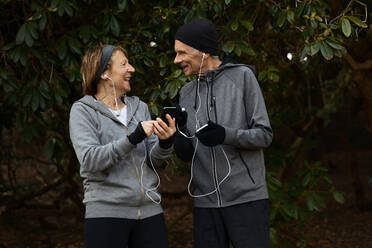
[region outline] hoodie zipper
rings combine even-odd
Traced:
[[[137,179],[140,187],[141,193],[141,200],[137,210],[137,215],[138,219],[141,219],[141,210],[140,206],[141,206],[143,202],[145,197],[144,194],[144,190],[141,184],[141,183],[138,166],[136,162],[135,161],[133,152],[131,150],[131,155],[136,171]],[[126,128],[127,134],[129,134],[129,130],[128,126],[134,117],[139,105],[139,102],[138,102],[129,120],[128,121],[127,126],[126,126],[118,120],[116,119],[114,119],[109,115],[101,111],[99,111],[101,114],[124,126]],[[84,104],[92,108],[93,109],[97,110],[94,106],[88,103],[82,102]]]
[[[217,171],[216,160],[215,151],[213,147],[210,147],[211,154],[212,158],[213,172],[214,184],[215,184],[217,199],[219,208],[222,205],[221,194],[219,187],[217,175]],[[209,97],[209,84],[207,78],[206,81],[207,90],[206,105],[206,109],[208,121],[212,120],[210,118],[209,112],[210,110]]]
[[[141,183],[140,175],[138,166],[135,160],[133,152],[131,150],[131,155],[134,166],[135,166],[136,174],[140,189],[141,193],[141,200],[138,207],[137,211],[137,215],[138,219],[141,219],[141,207],[140,207],[144,201],[145,195],[143,187]],[[139,104],[140,103],[138,103],[135,109],[127,123],[127,126],[125,126],[126,128],[127,134],[129,134],[129,127],[128,129],[129,124],[132,120],[133,119],[136,112],[138,108]]]
[[[144,200],[144,190],[141,184],[140,179],[139,171],[137,163],[135,161],[134,155],[132,151],[130,152],[131,154],[132,160],[135,167],[137,179],[140,187],[141,193],[141,200],[138,207],[137,211],[137,215],[138,219],[141,219],[142,214],[141,213],[141,206]],[[129,130],[128,126],[131,121],[134,117],[139,105],[139,103],[138,103],[128,122],[126,127],[124,124],[117,120],[116,119],[112,119],[112,117],[105,113],[100,111],[99,112],[103,115],[117,122],[122,125],[126,128],[127,134],[129,134]],[[94,109],[92,105],[86,104],[88,105]]]

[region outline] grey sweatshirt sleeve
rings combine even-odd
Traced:
[[[118,162],[120,158],[131,151],[135,146],[130,143],[123,129],[123,137],[105,145],[101,145],[97,133],[97,128],[93,117],[86,107],[85,107],[80,103],[75,103],[72,107],[70,113],[69,128],[71,140],[76,154],[81,166],[81,171],[86,171],[93,172],[102,171],[112,166]]]
[[[244,100],[246,116],[248,123],[248,129],[240,129],[225,127],[226,135],[224,143],[225,144],[234,146],[238,148],[251,149],[259,149],[267,147],[271,144],[273,136],[272,128],[271,128],[263,96],[258,83],[251,69],[244,72]]]
[[[147,149],[149,161],[149,165],[153,164],[154,167],[158,167],[162,165],[163,161],[169,157],[173,151],[173,145],[169,148],[168,149],[164,149],[159,146],[159,140],[157,136],[153,133],[151,133],[153,134],[149,137],[145,139],[145,142]],[[151,120],[151,116],[147,105],[145,110],[146,112],[146,120]]]

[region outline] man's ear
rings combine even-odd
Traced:
[[[211,55],[208,53],[204,53],[203,51],[202,55],[204,58],[205,59],[209,58]]]

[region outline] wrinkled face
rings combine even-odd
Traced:
[[[174,63],[178,65],[182,68],[185,75],[188,76],[194,75],[198,75],[200,69],[200,65],[202,60],[202,52],[199,51],[193,48],[178,40],[175,40],[175,44],[174,47],[176,54],[176,56],[174,60]]]
[[[131,89],[130,82],[131,76],[135,71],[135,69],[130,65],[128,60],[124,53],[120,51],[115,51],[111,58],[111,64],[110,68],[107,72],[108,76],[114,81],[116,90],[125,93],[130,91]]]

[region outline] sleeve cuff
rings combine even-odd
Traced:
[[[168,149],[173,145],[175,137],[175,135],[173,135],[169,138],[164,140],[159,139],[159,146],[163,149]]]
[[[224,144],[229,145],[233,145],[237,142],[235,142],[235,138],[237,135],[237,129],[234,128],[224,127],[225,129],[225,135]]]

